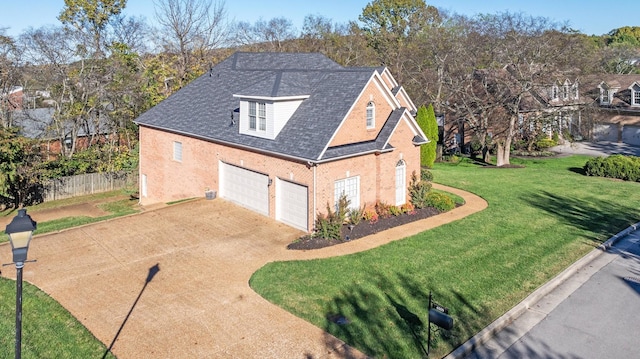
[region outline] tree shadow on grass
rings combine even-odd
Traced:
[[[370,357],[381,358],[438,358],[443,357],[479,332],[492,320],[489,308],[482,304],[475,304],[459,292],[451,288],[433,288],[434,283],[419,283],[410,276],[402,273],[390,274],[372,273],[370,285],[351,288],[343,291],[327,305],[326,321],[323,328],[326,332],[325,343],[328,353],[339,353],[340,358],[359,358],[363,356],[352,348],[356,348]],[[429,354],[427,345],[428,331],[428,309],[429,292],[432,292],[434,301],[449,308],[449,313],[454,320],[453,330],[442,330],[431,324],[432,336]],[[520,345],[517,354],[521,357],[540,358],[539,348],[545,348],[545,357],[564,358],[575,358],[571,356],[564,356],[554,351],[550,344],[541,341],[531,340]],[[507,327],[493,335],[499,334],[498,342],[506,349],[515,341],[513,328]],[[475,352],[482,357],[491,357],[492,349],[483,347],[480,342]],[[307,359],[315,358],[312,354],[306,354]]]
[[[544,191],[545,192],[529,195],[523,200],[531,205],[547,212],[560,219],[565,225],[572,226],[581,230],[587,231],[593,234],[590,239],[597,245],[619,231],[636,222],[640,216],[638,209],[620,204],[616,202],[608,202],[602,201],[594,197],[584,198],[574,198],[560,195]]]

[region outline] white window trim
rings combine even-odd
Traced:
[[[262,132],[266,132],[267,127],[266,102],[248,101],[248,114],[249,122],[248,127],[250,131]]]
[[[633,89],[631,90],[632,94],[632,98],[631,105],[634,106],[640,106],[640,89]]]
[[[406,163],[404,160],[400,160],[396,165],[395,170],[395,179],[396,191],[395,195],[396,199],[396,206],[400,206],[406,204]],[[398,198],[398,194],[397,192],[399,188],[402,192],[402,198],[400,199]],[[402,170],[402,177],[399,182],[398,170]],[[400,185],[400,187],[397,186]]]
[[[173,160],[178,162],[182,162],[183,156],[183,148],[182,143],[178,141],[174,141],[173,144]]]
[[[366,127],[367,129],[371,129],[375,128],[375,105],[373,101],[371,101],[367,103],[366,112]],[[371,116],[368,114],[371,113]]]
[[[351,201],[349,205],[349,209],[360,209],[360,180],[359,176],[354,176],[334,181],[334,201],[336,209],[340,197],[343,193],[347,195],[347,198]],[[356,187],[351,190],[352,194],[347,192],[349,186]]]
[[[611,92],[610,90],[606,89],[602,89],[601,92],[601,104],[610,104]]]

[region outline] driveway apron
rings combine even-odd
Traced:
[[[300,231],[220,199],[191,201],[151,211],[34,238],[30,247],[29,258],[39,260],[24,267],[24,278],[52,296],[76,317],[120,359],[137,358],[361,358],[365,356],[319,328],[266,301],[250,288],[248,282],[254,272],[270,261],[321,258],[358,252],[450,222],[485,208],[487,203],[479,197],[463,191],[446,188],[465,198],[467,204],[449,212],[352,242],[315,251],[287,251],[286,245],[302,234]],[[0,263],[11,262],[10,248],[5,244],[0,249]],[[15,269],[5,267],[3,275],[15,278]]]

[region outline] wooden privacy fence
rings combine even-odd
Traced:
[[[43,200],[44,202],[109,191],[130,187],[137,187],[138,177],[137,173],[114,172],[116,173],[93,173],[59,178],[49,180],[43,183]]]

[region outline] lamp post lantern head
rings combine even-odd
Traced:
[[[28,248],[33,232],[37,228],[37,223],[26,213],[26,209],[20,209],[18,213],[6,227],[5,232],[9,237],[11,243],[14,263],[18,264],[22,264],[26,261]]]

